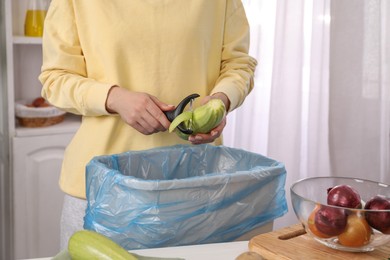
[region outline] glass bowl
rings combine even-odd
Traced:
[[[344,251],[355,252],[366,252],[374,250],[375,248],[390,242],[390,199],[390,187],[389,185],[368,180],[342,177],[314,177],[297,181],[290,188],[292,204],[295,214],[304,227],[307,233],[315,240],[331,248]],[[348,208],[344,206],[336,206],[328,204],[328,191],[332,188],[339,185],[347,185],[356,191],[360,196],[361,208]],[[365,209],[366,203],[377,195],[381,195],[385,200],[385,209]],[[336,198],[333,192],[331,198],[342,201],[342,197]]]

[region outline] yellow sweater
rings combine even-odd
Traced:
[[[119,153],[131,150],[138,150],[181,143],[186,143],[175,135],[167,132],[144,136],[124,123],[119,116],[109,114],[104,107],[110,86],[117,85],[130,90],[149,93],[168,104],[177,105],[187,94],[198,93],[202,97],[217,92],[224,92],[230,100],[230,111],[240,106],[253,87],[253,76],[257,61],[248,55],[249,41],[249,28],[241,0],[52,0],[45,21],[43,41],[43,60],[42,71],[39,78],[43,85],[42,94],[51,104],[71,113],[82,115],[82,124],[66,150],[59,183],[63,191],[76,197],[85,198],[85,166],[93,156]]]

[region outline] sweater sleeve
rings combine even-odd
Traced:
[[[225,26],[224,41],[222,51],[221,71],[211,95],[217,92],[222,92],[226,94],[230,101],[230,112],[241,105],[246,97],[254,87],[254,74],[257,63],[255,59],[248,55],[249,49],[249,27],[244,8],[240,0],[228,0]]]
[[[89,78],[83,53],[78,36],[76,21],[73,8],[72,0],[53,0],[50,5],[45,21],[43,40],[43,62],[39,79],[43,86],[41,95],[53,105],[65,111],[76,114],[90,116],[96,116],[109,114],[105,108],[105,103],[108,91],[113,84],[105,83]]]

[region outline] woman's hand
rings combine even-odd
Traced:
[[[189,136],[188,141],[192,143],[193,144],[197,144],[210,143],[215,141],[221,135],[223,130],[226,125],[227,121],[226,120],[226,113],[220,124],[210,131],[210,133],[204,134],[198,134]],[[211,99],[217,98],[222,100],[224,103],[227,111],[229,111],[230,103],[230,101],[227,96],[223,93],[217,92],[219,93],[216,93],[211,96],[207,96],[203,99],[201,103],[204,104],[208,102]]]
[[[154,96],[140,92],[132,92],[118,86],[113,86],[110,90],[106,102],[106,108],[108,112],[119,114],[123,121],[134,128],[142,134],[149,135],[154,133],[166,131],[169,127],[170,123],[163,112],[164,111],[169,111],[175,108],[173,105],[168,105],[160,101]]]
[[[224,117],[219,125],[210,131],[210,133],[204,134],[199,133],[195,135],[190,135],[188,139],[188,141],[192,143],[193,144],[201,144],[214,142],[221,134],[223,130],[226,125],[226,116],[224,116]]]

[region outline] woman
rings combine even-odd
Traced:
[[[257,61],[248,55],[249,41],[249,28],[244,9],[240,0],[119,0],[112,1],[94,0],[52,0],[46,17],[43,41],[43,64],[41,74],[39,78],[43,85],[42,96],[55,106],[68,112],[83,116],[81,126],[66,150],[59,182],[61,189],[66,193],[61,224],[61,247],[65,248],[70,235],[83,226],[83,218],[86,206],[85,181],[85,166],[93,156],[171,145],[185,142],[194,144],[209,143],[221,144],[220,137],[227,119],[209,133],[190,136],[187,142],[166,131],[170,123],[162,112],[174,109],[172,104],[176,104],[189,94],[199,93],[204,103],[211,98],[219,98],[224,102],[228,112],[240,106],[253,87],[253,77]]]

